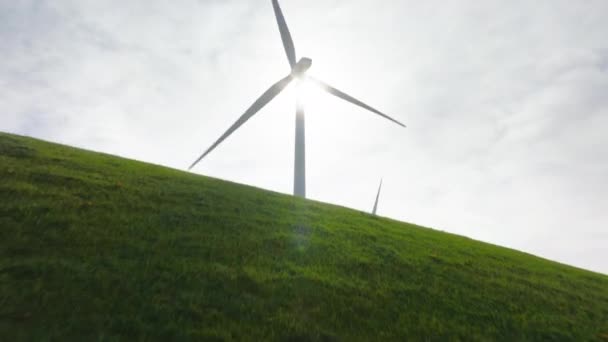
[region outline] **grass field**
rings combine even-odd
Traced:
[[[306,200],[161,167],[22,137],[0,133],[0,340],[110,341],[115,340],[323,340],[327,341],[380,340],[608,340],[608,276],[571,267],[520,252],[405,223],[374,217],[362,212]]]

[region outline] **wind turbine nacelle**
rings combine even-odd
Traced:
[[[290,74],[294,77],[300,77],[310,68],[312,64],[312,60],[309,58],[303,57],[305,58],[301,58],[298,62],[293,68]]]

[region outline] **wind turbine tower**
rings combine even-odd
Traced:
[[[405,128],[405,125],[374,108],[339,90],[324,82],[307,75],[307,71],[312,65],[312,60],[304,56],[297,61],[295,47],[278,0],[271,0],[283,44],[290,67],[290,73],[274,84],[259,97],[231,127],[196,160],[188,169],[191,169],[228,137],[286,88],[295,79],[298,83],[309,82],[317,86],[328,93],[362,108],[372,112]],[[294,196],[306,197],[305,146],[305,113],[301,98],[298,97],[296,105],[295,148],[294,169]]]
[[[382,181],[382,178],[378,189],[377,194],[374,205],[372,213],[375,216],[377,212],[377,209],[380,195],[382,186],[383,179]]]

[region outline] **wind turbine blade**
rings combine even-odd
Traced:
[[[403,127],[407,127],[405,125],[372,107],[339,90],[317,79],[308,76],[307,79],[318,86],[322,89],[331,94],[335,96],[358,106],[368,110],[389,120]]]
[[[376,215],[379,200],[380,192],[381,194],[382,182],[383,181],[382,178],[378,189],[378,190],[372,214],[375,215]]]
[[[296,56],[295,47],[289,30],[284,17],[280,6],[277,0],[272,0],[274,10],[282,40],[287,56],[289,62],[292,69],[296,64]]]
[[[253,103],[241,117],[210,147],[188,168],[191,169],[222,142],[261,109],[281,92],[293,79],[293,78],[290,74],[273,85]]]

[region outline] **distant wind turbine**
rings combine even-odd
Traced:
[[[372,213],[374,215],[376,215],[379,199],[380,194],[381,192],[382,184],[383,180],[381,178],[381,181],[378,190],[374,205]]]
[[[406,127],[402,123],[377,110],[345,93],[319,80],[306,75],[307,70],[311,67],[313,61],[309,58],[303,57],[296,64],[296,53],[293,41],[279,4],[277,0],[272,0],[273,7],[286,54],[292,71],[285,77],[274,84],[254,102],[236,122],[214,143],[188,168],[191,169],[221,143],[281,92],[294,80],[311,82],[330,94],[363,108],[389,120],[403,127]],[[305,119],[304,108],[299,97],[296,106],[295,158],[294,163],[294,196],[305,197],[306,192],[305,171]]]

